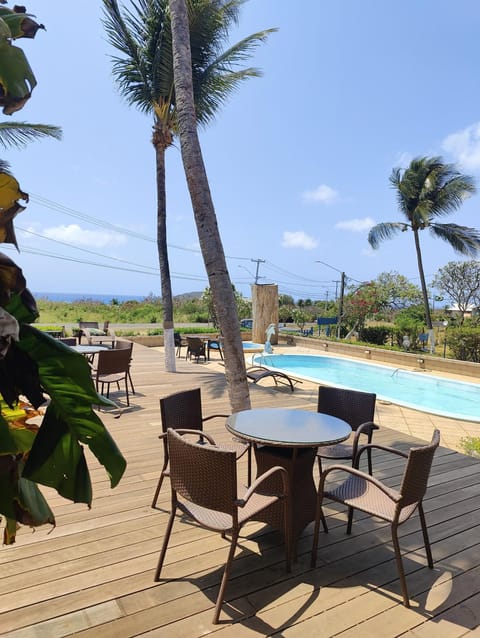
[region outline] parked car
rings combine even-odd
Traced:
[[[240,321],[240,325],[242,328],[246,328],[251,330],[253,327],[253,319],[249,318],[250,319],[243,319]]]

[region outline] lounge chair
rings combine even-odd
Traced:
[[[300,381],[294,380],[286,374],[280,371],[272,370],[262,366],[252,366],[246,369],[247,378],[251,380],[255,383],[257,383],[261,380],[267,378],[273,378],[275,385],[282,384],[290,386],[292,393],[294,390],[294,383],[301,383]]]

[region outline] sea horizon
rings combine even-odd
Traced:
[[[41,298],[51,301],[55,301],[71,303],[70,302],[91,300],[102,303],[109,304],[114,300],[115,300],[121,303],[128,301],[143,301],[146,297],[146,295],[133,295],[111,294],[77,293],[49,292],[38,292],[34,291],[32,294],[37,299]]]

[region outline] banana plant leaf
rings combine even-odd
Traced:
[[[14,46],[4,39],[0,39],[0,104],[3,108],[4,115],[10,115],[23,108],[23,107],[30,97],[33,89],[37,83],[36,79],[25,55],[22,49]]]
[[[51,399],[26,464],[24,476],[39,483],[55,487],[63,496],[91,504],[91,488],[85,476],[88,471],[80,444],[87,445],[108,473],[112,488],[118,483],[125,470],[126,462],[101,420],[93,410],[91,405],[116,406],[113,402],[99,395],[95,389],[88,364],[84,357],[73,351],[67,346],[31,326],[22,323],[18,347],[24,350],[37,365],[41,384]],[[49,457],[54,457],[54,463],[48,461]],[[68,472],[62,460],[68,463]]]
[[[10,33],[10,37],[14,39],[23,38],[34,38],[39,29],[45,29],[44,25],[38,23],[32,19],[32,15],[26,13],[24,7],[15,6],[15,8],[11,9],[4,7],[0,7],[0,16],[8,26]]]

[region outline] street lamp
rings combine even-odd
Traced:
[[[449,321],[445,320],[443,321],[443,325],[445,329],[444,339],[443,358],[446,358],[446,354],[447,338],[447,330],[448,322]]]

